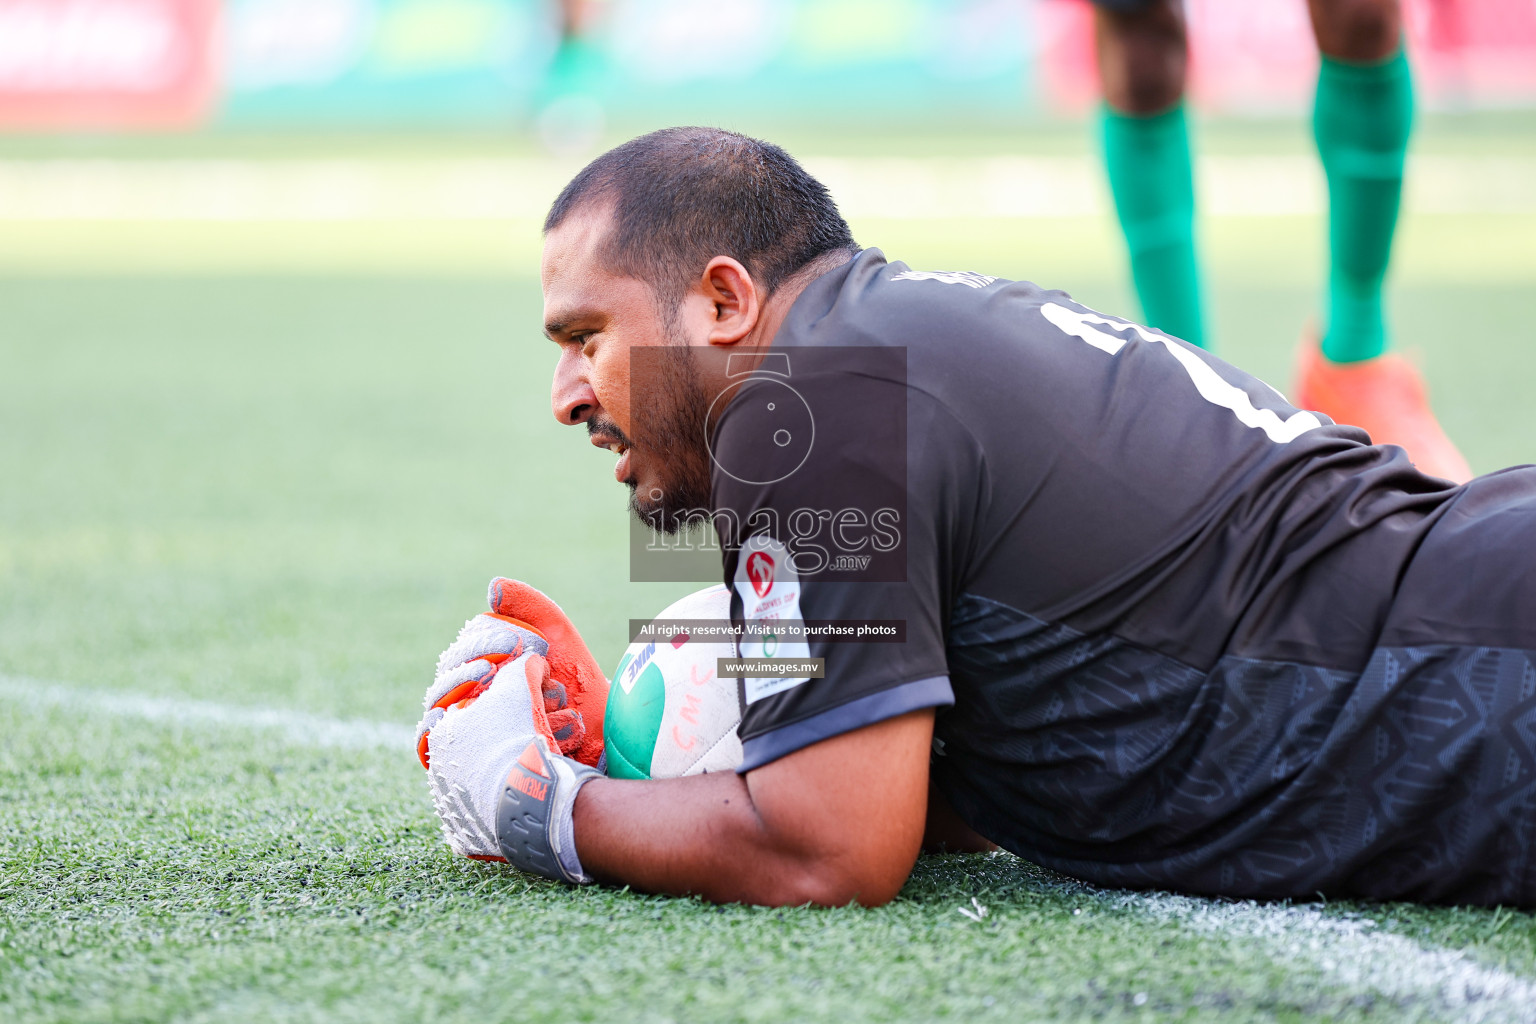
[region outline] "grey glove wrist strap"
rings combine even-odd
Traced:
[[[585,783],[602,775],[595,769],[558,754],[550,754],[537,739],[528,746],[511,767],[505,779],[496,816],[497,844],[503,856],[517,869],[573,884],[588,884],[594,880],[583,872],[576,852],[573,833],[573,811],[576,795]]]

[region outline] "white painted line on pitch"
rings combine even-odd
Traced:
[[[1227,903],[1162,893],[1114,895],[1105,901],[1163,924],[1172,924],[1203,938],[1257,943],[1282,966],[1294,965],[1312,970],[1354,994],[1373,993],[1385,999],[1439,1010],[1455,1021],[1499,1023],[1536,1021],[1536,983],[1476,962],[1461,951],[1423,947],[1407,937],[1381,928],[1369,918],[1325,913],[1320,907],[1246,902]]]
[[[357,749],[390,749],[408,752],[413,746],[414,730],[399,724],[373,721],[336,719],[298,711],[245,706],[218,702],[142,695],[81,688],[0,673],[0,700],[25,704],[68,708],[89,713],[187,725],[208,725],[281,731],[283,738],[296,745]]]

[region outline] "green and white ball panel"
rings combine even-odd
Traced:
[[[737,680],[716,677],[717,659],[737,656],[733,642],[705,642],[682,635],[666,641],[630,644],[612,677],[605,719],[606,770],[612,778],[675,778],[705,772],[734,770],[741,763],[742,749],[737,730],[741,719]],[[657,614],[656,619],[730,620],[731,591],[720,584],[685,597]]]

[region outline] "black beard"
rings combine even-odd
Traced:
[[[700,385],[692,349],[682,342],[663,346],[631,351],[632,376],[640,368],[649,386],[642,390],[654,396],[634,418],[640,448],[656,458],[660,482],[642,495],[631,481],[630,512],[652,529],[668,536],[709,521],[711,482],[707,419],[712,401]]]

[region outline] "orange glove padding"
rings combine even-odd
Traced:
[[[537,589],[520,581],[498,577],[489,584],[488,601],[492,614],[532,628],[547,641],[548,682],[545,686],[546,709],[552,700],[556,707],[577,712],[584,726],[584,735],[574,751],[562,751],[580,762],[596,767],[604,747],[603,721],[608,697],[608,682],[575,626],[556,603]],[[558,734],[563,720],[558,712],[550,714],[550,724]],[[564,687],[564,701],[550,691],[551,685]]]

